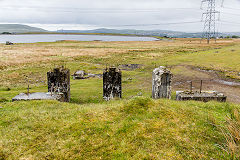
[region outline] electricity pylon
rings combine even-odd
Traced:
[[[216,43],[217,34],[216,29],[216,21],[219,20],[220,16],[220,12],[218,11],[216,11],[216,1],[214,0],[202,0],[201,9],[203,8],[203,4],[206,3],[207,3],[207,7],[206,12],[205,11],[202,15],[202,22],[204,17],[205,21],[204,22],[204,28],[202,36],[202,39],[206,38],[207,39],[207,43],[209,44],[211,39],[214,38]],[[216,15],[218,15],[218,18],[216,18]]]

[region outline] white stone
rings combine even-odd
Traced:
[[[152,98],[157,99],[164,98],[171,99],[171,87],[172,75],[170,71],[165,68],[167,67],[160,66],[160,67],[153,70],[152,85]]]

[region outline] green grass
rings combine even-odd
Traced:
[[[224,76],[239,79],[240,68],[239,63],[239,43],[205,45],[181,43],[176,40],[172,42],[131,42],[127,43],[121,42],[68,42],[25,44],[20,44],[13,46],[20,49],[21,54],[36,47],[39,53],[51,53],[45,55],[53,59],[6,66],[0,67],[0,160],[5,159],[232,159],[230,155],[221,148],[226,146],[226,139],[220,129],[226,128],[226,117],[231,115],[233,109],[239,109],[239,105],[211,102],[207,103],[193,102],[180,102],[165,100],[151,101],[151,84],[152,70],[161,64],[172,68],[174,75],[183,75],[192,78],[199,72],[189,70],[186,66],[217,70],[222,72]],[[57,66],[64,65],[69,68],[72,74],[77,70],[84,70],[88,73],[101,74],[106,66],[116,65],[120,64],[143,64],[141,68],[130,71],[123,71],[123,101],[103,102],[102,93],[102,78],[92,78],[84,80],[71,80],[71,103],[62,103],[51,101],[11,102],[12,98],[22,92],[27,92],[27,81],[30,81],[30,92],[47,92],[46,75],[47,71]],[[85,49],[89,52],[97,50],[119,49],[124,53],[113,53],[100,56],[64,56],[57,53],[63,49],[66,51],[74,49]],[[0,46],[3,51],[13,49]],[[139,98],[132,98],[138,95],[144,96]]]
[[[177,54],[174,56],[170,55],[164,59],[169,66],[176,65],[186,65],[198,67],[208,70],[214,70],[223,72],[228,77],[236,79],[240,79],[240,74],[239,76],[240,70],[240,64],[238,63],[240,60],[240,51],[239,53],[240,48],[239,44],[235,45],[221,48],[211,49],[206,51],[192,52],[187,53]]]
[[[178,102],[166,100],[162,100],[154,101],[149,98],[139,97],[131,100],[106,102],[99,104],[88,104],[82,105],[62,103],[51,101],[46,102],[42,101],[4,103],[0,103],[3,108],[0,111],[1,116],[0,123],[0,156],[3,159],[174,159],[228,159],[231,157],[218,146],[224,146],[225,140],[223,135],[216,126],[219,125],[224,127],[225,117],[231,114],[232,108],[239,108],[239,106],[226,103],[221,104],[214,102],[205,103],[195,102]]]

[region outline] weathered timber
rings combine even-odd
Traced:
[[[107,101],[108,101],[114,98],[122,98],[122,74],[120,70],[116,68],[106,68],[106,69],[103,74],[103,98]]]
[[[171,99],[171,85],[172,77],[173,77],[170,71],[166,69],[166,67],[161,66],[158,68],[154,69],[152,79],[152,98],[157,99],[164,98]]]
[[[47,73],[48,85],[48,92],[55,93],[63,93],[64,95],[64,102],[70,102],[70,70],[63,67],[61,68],[56,68],[52,71],[50,71]]]

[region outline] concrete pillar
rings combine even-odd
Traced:
[[[120,70],[116,68],[108,68],[104,71],[103,76],[103,98],[107,101],[108,101],[114,98],[122,98],[122,75]]]
[[[63,93],[64,98],[64,102],[70,102],[70,70],[63,67],[61,68],[56,68],[52,71],[50,71],[47,73],[48,85],[48,92],[61,93]]]
[[[153,73],[152,82],[152,98],[157,99],[164,98],[171,99],[171,87],[172,75],[170,71],[166,69],[166,67],[161,66],[158,68],[154,69]]]

